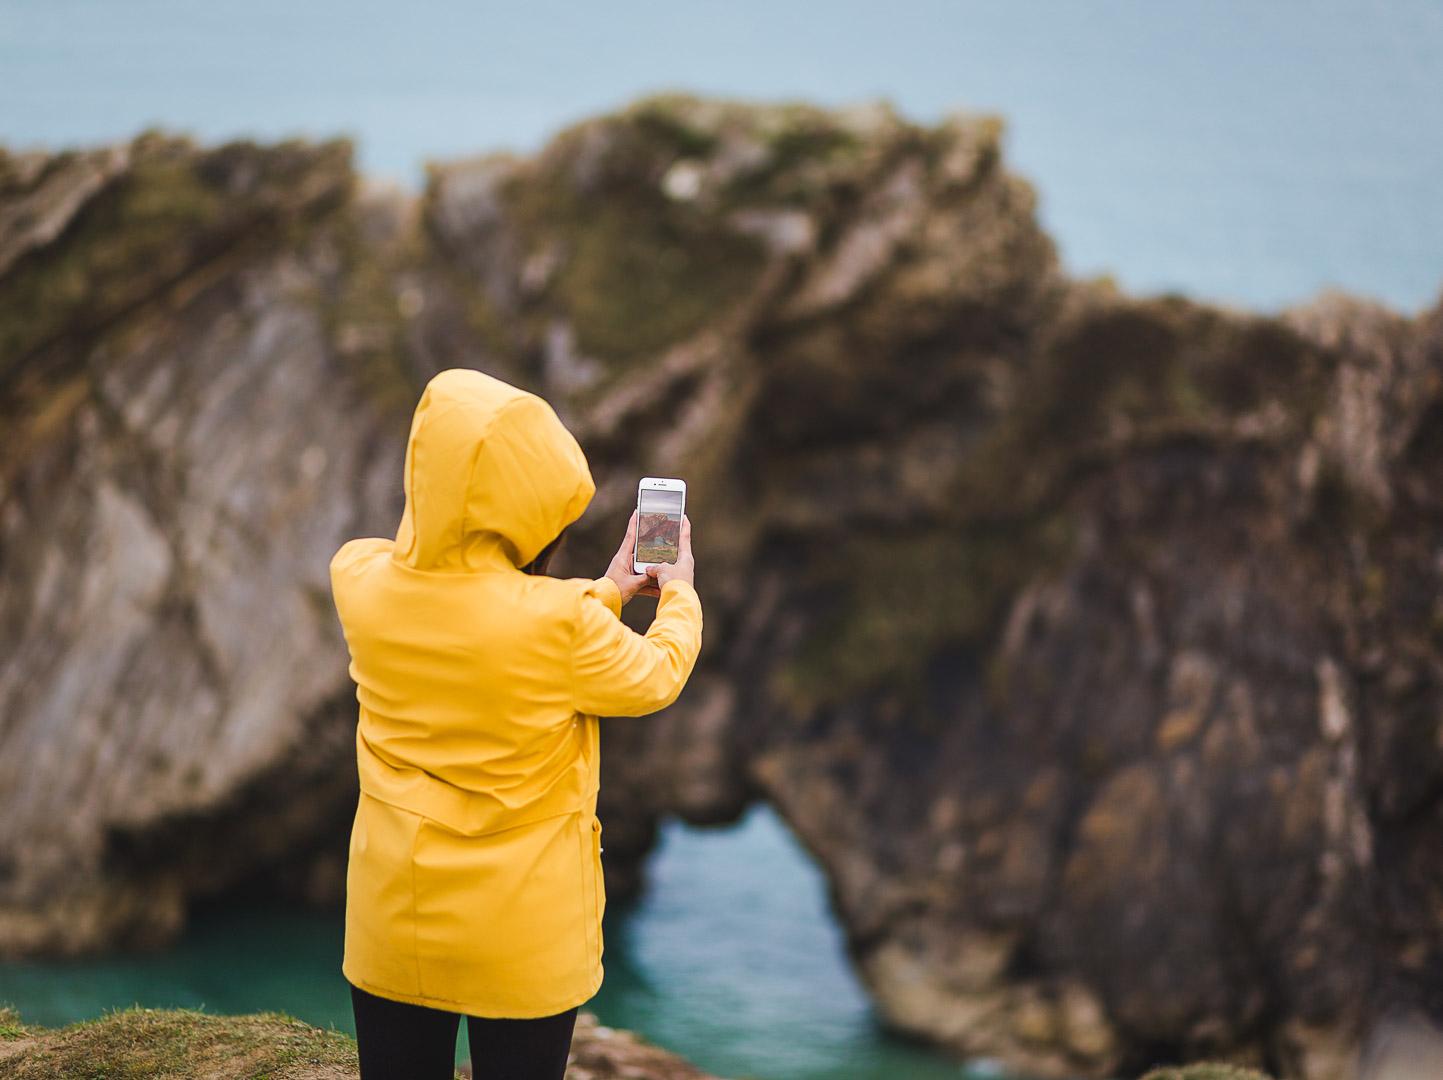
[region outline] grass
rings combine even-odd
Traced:
[[[315,1027],[283,1013],[267,1012],[238,1016],[214,1015],[191,1009],[160,1010],[134,1006],[109,1012],[100,1017],[54,1029],[24,1025],[15,1009],[0,1007],[0,1079],[15,1080],[64,1077],[79,1080],[127,1080],[143,1078],[246,1078],[250,1080],[314,1080],[357,1077],[359,1068],[355,1040],[343,1031]]]
[[[1267,1075],[1249,1068],[1220,1063],[1198,1063],[1192,1065],[1167,1067],[1151,1070],[1141,1080],[1271,1080]]]

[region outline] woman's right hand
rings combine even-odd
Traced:
[[[678,557],[675,563],[664,563],[654,564],[647,567],[647,576],[654,581],[658,592],[669,580],[683,580],[694,587],[694,561],[691,544],[691,530],[689,517],[684,514],[681,527]]]

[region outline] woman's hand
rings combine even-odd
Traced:
[[[678,557],[675,563],[663,563],[648,565],[646,576],[656,582],[656,595],[660,596],[660,588],[671,580],[682,580],[694,586],[694,562],[691,545],[691,528],[688,516],[684,515],[682,521]]]
[[[659,586],[653,583],[647,574],[637,574],[633,572],[633,559],[638,514],[634,510],[629,520],[627,531],[604,576],[611,578],[619,588],[623,605],[636,595],[660,596]]]

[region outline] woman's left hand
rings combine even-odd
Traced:
[[[623,605],[636,595],[660,596],[659,588],[647,574],[637,574],[633,572],[633,557],[638,514],[633,510],[626,533],[604,576],[611,578],[619,588]]]

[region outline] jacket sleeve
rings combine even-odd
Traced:
[[[684,581],[668,581],[662,588],[653,622],[643,636],[620,620],[620,590],[609,577],[594,580],[580,595],[572,653],[572,684],[575,709],[586,714],[602,716],[638,716],[657,711],[676,700],[692,672],[700,650],[702,633],[702,610],[696,589]]]

